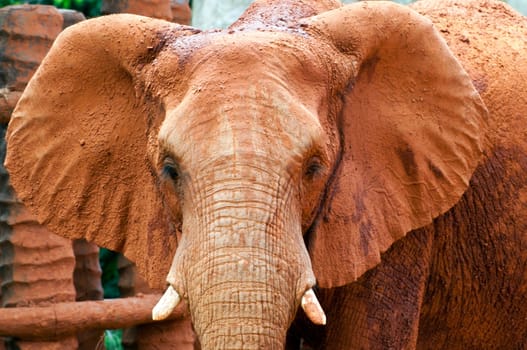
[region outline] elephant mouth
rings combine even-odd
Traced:
[[[166,319],[170,315],[180,302],[181,298],[179,294],[172,285],[169,285],[162,297],[154,307],[152,311],[152,318],[157,321]],[[315,325],[326,325],[326,316],[311,286],[305,292],[302,296],[300,304],[306,315]]]

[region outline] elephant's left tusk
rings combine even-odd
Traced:
[[[307,316],[314,324],[321,325],[326,325],[326,316],[319,302],[314,293],[313,289],[308,289],[304,294],[301,301],[301,306]]]
[[[158,302],[154,307],[152,311],[152,320],[162,320],[167,318],[172,312],[179,303],[180,301],[180,297],[176,290],[171,286],[169,286],[161,298]]]

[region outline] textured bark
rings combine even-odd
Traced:
[[[103,291],[101,281],[101,276],[102,272],[99,263],[99,249],[95,244],[87,242],[84,240],[76,240],[72,242],[75,256],[75,267],[73,275],[73,279],[76,292],[76,301],[99,300],[103,299]],[[85,350],[96,349],[103,336],[103,330],[91,330],[87,331],[83,331],[78,334],[79,350]]]
[[[0,166],[0,191],[1,196],[0,205],[1,212],[0,241],[0,249],[2,256],[0,263],[0,276],[2,292],[2,307],[18,307],[40,305],[75,300],[75,293],[72,278],[75,262],[71,241],[55,235],[37,223],[35,219],[17,199],[9,183],[9,177],[4,167]],[[77,346],[77,340],[73,337],[55,342],[16,342],[16,345],[22,349],[51,349],[65,347],[73,348]],[[1,157],[2,161],[5,154],[5,126],[3,126],[0,138]],[[16,324],[16,320],[10,320],[9,323]],[[9,341],[12,346],[15,342]]]
[[[63,24],[62,29],[64,29],[72,25],[82,21],[86,19],[83,13],[74,10],[64,9],[58,9],[59,13],[62,15],[63,19]]]
[[[152,322],[151,310],[162,295],[143,295],[145,296],[120,299],[110,299],[99,301],[94,301],[59,303],[44,307],[25,307],[0,309],[0,335],[20,337],[26,339],[53,339],[62,338],[86,329],[108,329],[128,327],[133,325]],[[186,306],[183,302],[171,315],[169,319],[176,319],[186,316]]]
[[[72,336],[64,340],[58,341],[16,341],[16,343],[13,341],[9,341],[7,342],[9,349],[13,346],[18,350],[56,350],[73,349],[77,349],[78,344],[76,338]]]
[[[101,278],[102,272],[99,263],[99,249],[95,244],[87,242],[84,240],[76,240],[72,243],[76,261],[73,277],[76,291],[76,301],[95,300],[99,300],[103,299],[103,291],[101,283]]]
[[[0,123],[7,123],[13,110],[27,83],[34,73],[60,31],[68,26],[86,19],[82,13],[71,10],[57,10],[54,6],[36,5],[17,5],[0,8]]]
[[[137,275],[135,265],[129,260],[121,254],[118,256],[118,270],[119,276],[118,285],[121,298],[122,297],[129,297],[134,296],[136,292],[144,293],[148,293],[149,290],[146,286],[139,276]],[[123,329],[122,340],[122,345],[127,349],[137,349],[137,326]]]
[[[51,46],[53,41],[63,28],[63,17],[53,6],[31,5],[4,6],[0,11],[0,87],[3,97],[0,106],[0,122],[5,123],[9,120],[12,111],[21,93]]]
[[[71,277],[73,272],[75,261],[71,246],[71,241],[54,235],[39,225],[34,220],[20,204],[15,204],[19,214],[16,219],[9,219],[10,228],[6,230],[0,243],[3,252],[2,271],[2,307],[24,306],[75,300],[75,293]],[[21,219],[21,215],[26,215],[26,219]]]

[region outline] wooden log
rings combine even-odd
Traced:
[[[117,299],[109,299],[98,301],[68,302],[54,304],[44,307],[0,308],[0,336],[10,336],[17,337],[27,340],[49,340],[58,339],[88,329],[113,329],[130,327],[134,325],[153,322],[151,316],[151,310],[162,295],[142,295],[134,297]],[[174,319],[188,317],[187,307],[185,303],[181,303],[168,319]]]

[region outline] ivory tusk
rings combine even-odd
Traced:
[[[301,306],[304,311],[306,315],[314,324],[321,325],[326,325],[326,316],[313,290],[314,289],[309,289],[303,294],[301,301]]]
[[[179,303],[180,301],[180,297],[176,290],[171,286],[169,286],[161,298],[152,310],[152,320],[163,320],[167,318],[172,312]]]

